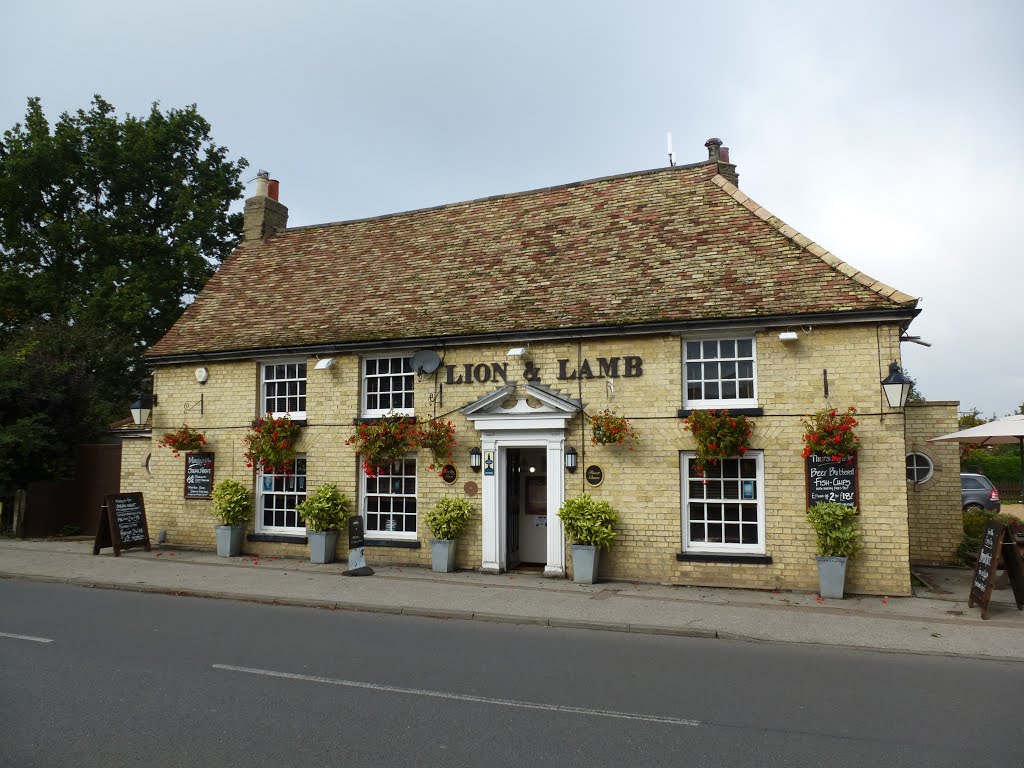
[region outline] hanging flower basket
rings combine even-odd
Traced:
[[[420,448],[431,451],[432,461],[428,468],[433,471],[439,470],[446,464],[452,462],[453,450],[456,445],[455,434],[455,425],[450,421],[443,421],[431,418],[418,432],[418,443]]]
[[[414,418],[398,416],[387,416],[372,423],[364,423],[357,425],[355,430],[345,442],[349,445],[354,445],[362,460],[362,468],[369,477],[376,477],[388,466],[419,448],[420,434]]]
[[[851,405],[845,412],[834,409],[823,409],[802,420],[805,431],[803,438],[804,445],[803,458],[815,455],[830,456],[832,461],[841,462],[853,456],[860,446],[860,439],[852,430],[859,423],[855,417],[856,409]]]
[[[173,455],[177,457],[180,452],[199,451],[206,445],[205,434],[190,427],[184,423],[178,430],[171,432],[165,432],[158,447],[171,449]]]
[[[707,467],[717,465],[721,460],[744,456],[749,450],[749,439],[752,432],[752,423],[744,416],[730,416],[727,408],[719,411],[711,410],[695,410],[684,421],[684,428],[692,432],[697,445],[695,467],[698,474],[703,476]]]
[[[264,417],[258,418],[244,438],[246,449],[244,456],[248,466],[258,468],[267,474],[291,474],[296,454],[296,444],[302,430],[298,424],[294,424],[288,416],[276,417],[269,413]]]
[[[607,408],[591,416],[592,440],[593,445],[629,445],[632,451],[638,441],[638,433],[626,417],[616,415]]]

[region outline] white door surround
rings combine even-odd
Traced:
[[[545,576],[565,577],[565,543],[564,528],[557,514],[565,499],[564,458],[566,425],[583,409],[581,404],[542,385],[525,383],[526,397],[520,397],[514,406],[505,409],[501,404],[515,393],[516,383],[511,383],[463,408],[462,413],[480,430],[481,450],[485,458],[482,480],[482,572],[501,573],[507,569],[506,514],[507,448],[544,448],[546,459],[548,526],[546,530],[546,552]],[[539,402],[539,406],[530,406],[527,396]],[[488,457],[493,461],[488,474]]]

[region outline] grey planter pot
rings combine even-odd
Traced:
[[[240,525],[233,526],[224,525],[215,526],[217,549],[217,555],[221,557],[231,557],[241,555],[242,544],[244,532],[244,526]]]
[[[817,561],[819,580],[819,593],[821,597],[840,599],[844,598],[845,577],[847,562],[847,557],[826,557],[818,556]]]
[[[324,531],[322,532],[307,532],[310,555],[311,562],[315,564],[326,564],[334,562],[339,535],[339,531]]]
[[[432,559],[432,572],[447,573],[455,571],[455,559],[457,539],[443,540],[431,539]]]
[[[573,568],[573,582],[581,584],[594,584],[597,578],[600,551],[596,546],[572,544],[571,549]]]

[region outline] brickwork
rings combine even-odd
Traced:
[[[958,431],[957,401],[910,404],[907,408],[906,452],[926,455],[933,464],[933,476],[921,484],[907,483],[907,491],[910,520],[910,550],[912,562],[923,564],[948,564],[953,562],[963,531],[961,507],[959,444],[954,442],[927,443],[928,439]]]
[[[621,522],[615,542],[602,561],[602,577],[681,584],[794,589],[817,589],[814,534],[805,518],[805,481],[800,417],[826,405],[858,407],[863,447],[859,455],[860,503],[866,550],[850,563],[846,589],[854,593],[909,594],[909,533],[904,461],[904,415],[885,406],[879,383],[891,359],[899,359],[897,326],[866,324],[796,329],[800,340],[788,344],[778,340],[779,327],[757,331],[757,396],[765,415],[754,417],[753,449],[764,451],[765,538],[771,564],[680,562],[675,558],[682,548],[680,454],[695,447],[677,412],[682,405],[682,338],[669,334],[533,343],[523,361],[507,363],[507,381],[521,380],[527,362],[539,373],[541,383],[583,402],[588,413],[608,407],[632,420],[641,435],[637,449],[593,445],[581,418],[571,421],[565,442],[578,450],[580,468],[595,462],[605,468],[606,482],[592,494],[610,501],[620,512]],[[191,365],[159,365],[155,382],[154,441],[184,421],[206,432],[209,449],[216,454],[216,480],[233,477],[252,486],[255,476],[242,457],[242,435],[258,412],[259,366],[252,362],[209,362],[209,383],[197,385]],[[509,343],[437,349],[444,359],[436,375],[417,376],[415,398],[418,417],[435,412],[456,423],[458,481],[451,487],[427,469],[428,453],[420,454],[417,503],[421,513],[445,495],[465,496],[476,512],[458,548],[459,568],[481,567],[481,494],[466,495],[465,482],[480,484],[480,476],[469,470],[469,452],[481,436],[457,410],[506,383],[494,370],[505,364]],[[359,412],[360,360],[355,354],[336,354],[333,367],[316,371],[308,359],[307,418],[299,449],[306,452],[309,489],[331,481],[355,501],[359,498],[360,472],[355,451],[344,443]],[[153,449],[152,477],[144,477],[126,461],[122,479],[123,490],[144,490],[151,530],[166,530],[171,544],[214,547],[214,522],[208,501],[182,499],[184,462],[166,450]],[[430,564],[430,533],[421,525],[418,535],[422,548],[366,548],[370,563]],[[306,556],[304,545],[246,542],[248,553]],[[583,472],[564,474],[567,497],[585,491]],[[617,359],[619,378],[600,378],[598,358]],[[626,376],[626,355],[642,358],[642,375]],[[595,377],[558,379],[579,370],[587,360]],[[823,371],[828,370],[829,398],[824,397]],[[344,535],[337,555],[347,557]],[[466,381],[466,364],[471,366],[473,381]],[[203,395],[203,414],[196,404]]]

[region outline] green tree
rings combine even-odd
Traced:
[[[213,143],[208,122],[191,106],[163,111],[155,103],[145,117],[118,117],[111,105],[97,95],[88,109],[64,114],[51,126],[38,99],[29,99],[24,121],[7,130],[0,141],[0,467],[0,493],[39,477],[53,477],[63,471],[76,443],[97,438],[114,419],[124,416],[131,396],[145,377],[142,352],[166,332],[239,239],[242,214],[229,212],[230,204],[242,196],[241,173],[247,164],[244,159],[230,160],[226,149]]]

